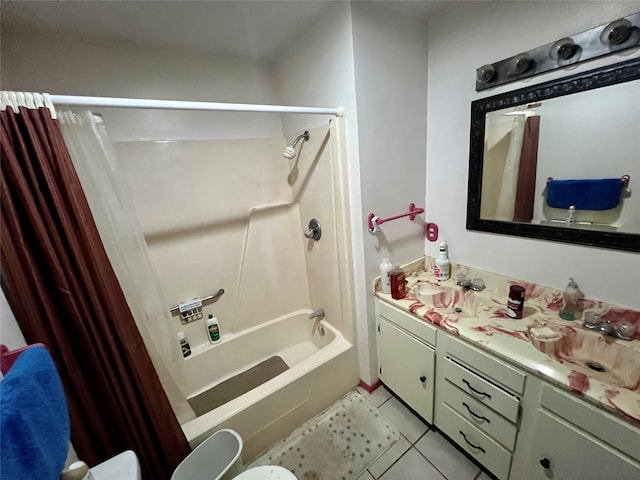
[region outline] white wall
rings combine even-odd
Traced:
[[[366,283],[357,286],[365,291],[367,303],[366,323],[360,331],[362,345],[367,342],[369,363],[362,366],[361,374],[364,382],[377,379],[377,365],[374,299],[371,294],[372,280],[379,275],[379,265],[384,256],[401,265],[422,257],[424,249],[424,220],[430,218],[431,213],[428,209],[412,223],[407,217],[383,224],[375,237],[368,233],[366,218],[372,212],[381,218],[407,213],[410,202],[424,208],[426,164],[427,58],[427,24],[420,19],[377,5],[373,2],[352,2],[355,74],[358,115],[358,128],[362,214],[358,224],[359,233],[363,238]]]
[[[55,94],[204,101],[238,103],[278,104],[272,73],[273,64],[227,59],[200,54],[50,35],[28,32],[2,31],[2,90],[35,91]],[[111,137],[114,141],[149,139],[202,139],[265,138],[282,136],[280,115],[274,114],[252,114],[213,112],[197,112],[119,109],[102,109]]]
[[[4,344],[11,350],[25,346],[26,342],[13,314],[7,302],[4,291],[0,290],[1,295],[0,300],[0,343]]]
[[[429,20],[429,64],[427,156],[427,209],[429,220],[438,223],[442,236],[450,243],[450,257],[454,261],[563,290],[569,276],[574,276],[587,296],[633,308],[640,308],[640,254],[469,231],[465,229],[469,143],[470,101],[572,73],[619,61],[639,54],[638,49],[630,53],[614,55],[599,61],[591,61],[567,71],[560,71],[479,93],[475,93],[475,70],[481,65],[494,62],[571,34],[579,32],[640,10],[640,2],[461,2]],[[436,245],[426,243],[426,255],[436,256]]]

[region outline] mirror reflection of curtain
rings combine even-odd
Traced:
[[[525,118],[524,114],[514,116],[509,147],[503,172],[501,186],[496,209],[495,216],[496,220],[509,221],[513,221],[519,169],[525,123]]]
[[[514,221],[523,222],[531,222],[534,210],[535,189],[538,151],[538,144],[540,121],[540,116],[528,116],[526,120],[524,128],[516,191],[515,205],[513,219]]]

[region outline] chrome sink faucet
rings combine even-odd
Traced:
[[[478,278],[471,280],[467,279],[464,274],[460,274],[457,276],[457,280],[456,284],[461,287],[475,291],[481,291],[485,289],[485,285],[482,279]]]
[[[624,340],[629,341],[633,340],[633,336],[635,332],[635,326],[628,321],[622,320],[614,324],[609,320],[603,322],[598,315],[588,311],[585,315],[585,320],[583,324],[586,328],[602,333],[604,335],[610,336]]]
[[[597,327],[597,331],[606,335],[616,336],[615,333],[616,331],[613,324],[612,325],[611,321],[606,321],[608,322],[603,323],[598,326]]]

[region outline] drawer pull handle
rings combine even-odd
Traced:
[[[462,380],[467,386],[467,388],[473,392],[478,395],[487,397],[487,398],[491,399],[491,395],[487,393],[474,389],[466,379],[462,379]]]
[[[490,420],[487,418],[481,415],[479,415],[472,411],[468,405],[467,406],[466,402],[462,402],[463,405],[473,417],[477,418],[476,419],[485,421],[490,424]]]
[[[485,449],[480,446],[475,445],[472,443],[467,439],[465,433],[460,430],[459,432],[463,437],[466,443],[473,448],[479,450],[483,453],[486,453]]]
[[[424,383],[424,381],[425,383],[427,379],[426,376],[420,376],[419,378],[420,382]]]
[[[546,458],[543,458],[539,460],[540,465],[545,469],[549,469],[550,467],[550,460]]]

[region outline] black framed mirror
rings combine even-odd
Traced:
[[[623,62],[513,91],[473,101],[471,105],[470,147],[466,229],[628,251],[640,251],[640,57]]]

